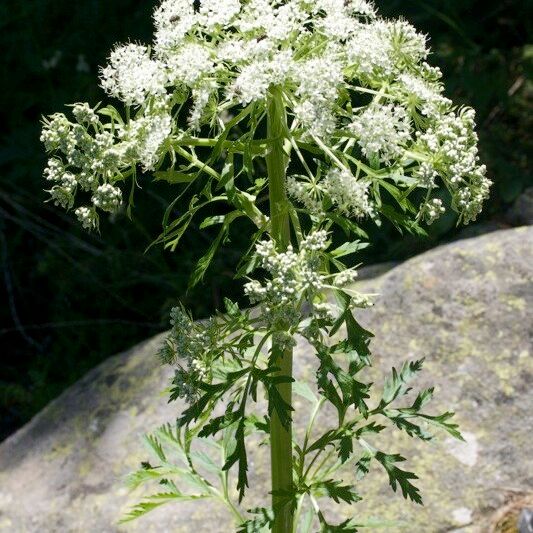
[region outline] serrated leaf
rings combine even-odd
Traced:
[[[341,523],[337,525],[330,524],[326,522],[322,514],[319,514],[320,523],[321,527],[321,533],[358,533],[357,525],[353,519],[348,519]]]
[[[224,220],[223,225],[217,236],[210,246],[206,253],[199,259],[195,268],[190,277],[188,287],[190,289],[197,285],[202,280],[218,249],[227,237],[229,232],[229,228],[232,222],[242,214],[238,211],[234,211],[224,216]]]
[[[265,533],[271,530],[274,518],[274,511],[270,508],[255,508],[250,510],[247,512],[258,515],[244,522],[238,526],[237,533]]]
[[[355,433],[356,438],[359,438],[365,434],[370,433],[372,433],[377,434],[387,428],[385,426],[377,424],[373,421],[368,424],[356,430]]]
[[[405,458],[398,454],[386,454],[377,450],[374,456],[377,461],[381,464],[388,474],[390,485],[395,493],[398,485],[400,487],[403,497],[421,505],[423,502],[418,488],[412,484],[410,480],[415,480],[419,478],[414,473],[400,469],[395,463],[402,462],[406,460]]]
[[[424,359],[404,363],[399,373],[394,367],[392,370],[392,376],[386,380],[382,397],[381,406],[386,406],[400,396],[407,394],[410,390],[409,383],[423,367]]]
[[[369,469],[372,458],[372,454],[369,452],[364,452],[360,459],[358,461],[355,466],[356,468],[356,479],[359,480],[363,479],[369,472]]]
[[[349,459],[353,452],[353,439],[351,435],[345,435],[339,440],[338,449],[338,455],[342,463],[344,463]]]
[[[220,473],[221,469],[219,465],[215,463],[209,455],[204,452],[198,451],[190,451],[190,456],[194,463],[196,463],[206,470],[212,473]]]
[[[424,441],[428,441],[432,440],[433,436],[418,425],[412,422],[400,413],[395,416],[393,415],[387,415],[387,416],[395,426],[404,431],[411,437],[416,437]]]
[[[334,500],[337,504],[342,501],[349,504],[358,501],[362,499],[352,486],[344,485],[340,484],[343,482],[331,479],[329,480],[321,481],[312,485],[311,486],[311,490],[316,491],[319,496],[327,496]]]
[[[159,440],[153,435],[145,435],[144,439],[149,447],[161,461],[166,462],[166,456]]]
[[[275,411],[283,427],[287,428],[292,420],[291,413],[294,410],[292,406],[283,399],[276,386],[270,381],[267,386],[269,401],[269,417]]]
[[[128,522],[138,518],[163,505],[175,501],[192,501],[201,499],[210,498],[210,494],[194,495],[188,495],[180,493],[170,492],[166,493],[158,493],[150,496],[144,501],[136,505],[127,513],[125,517],[120,520],[120,523]]]
[[[458,428],[459,428],[458,424],[449,422],[447,421],[456,415],[452,412],[446,412],[442,414],[437,416],[421,414],[419,416],[426,420],[429,423],[444,430],[454,437],[460,440],[465,441]]]
[[[245,492],[248,485],[248,479],[247,475],[248,467],[248,463],[246,449],[244,440],[245,438],[245,426],[244,419],[241,418],[234,435],[235,443],[235,447],[233,452],[227,459],[223,467],[223,470],[228,471],[234,464],[238,463],[237,488],[239,495],[239,504],[244,497]]]

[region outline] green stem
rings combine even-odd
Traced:
[[[285,251],[290,242],[290,233],[288,203],[286,191],[286,170],[288,158],[284,150],[284,139],[287,134],[286,112],[281,91],[274,87],[269,94],[267,118],[267,137],[272,143],[271,148],[266,157],[269,183],[271,235],[279,251]],[[292,428],[290,423],[284,427],[275,409],[272,411],[270,429],[271,453],[272,501],[274,513],[273,533],[290,533],[293,529],[292,507],[287,497],[293,490]],[[292,350],[281,347],[273,339],[272,346],[272,359],[279,370],[276,375],[292,377]],[[292,383],[280,383],[276,386],[281,397],[287,404],[292,405]]]

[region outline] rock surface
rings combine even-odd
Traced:
[[[531,451],[532,410],[533,228],[517,228],[458,242],[428,252],[396,267],[377,278],[359,282],[365,290],[380,293],[375,308],[360,313],[359,319],[377,335],[373,343],[375,383],[379,388],[385,371],[407,359],[426,357],[426,369],[416,386],[436,385],[436,400],[431,410],[455,409],[467,443],[454,442],[444,436],[430,444],[385,435],[378,444],[383,451],[406,454],[409,466],[419,475],[425,508],[408,504],[398,495],[391,492],[381,471],[372,471],[358,489],[367,497],[366,503],[338,510],[339,516],[371,516],[403,521],[404,528],[391,526],[385,530],[424,533],[452,531],[470,533],[487,531],[486,519],[513,494],[533,490],[533,455]],[[230,517],[214,504],[202,502],[163,507],[137,521],[126,525],[116,525],[123,512],[140,497],[124,488],[123,476],[148,457],[139,440],[142,433],[174,418],[180,405],[168,405],[162,390],[167,384],[168,372],[157,365],[153,357],[161,338],[157,337],[103,363],[59,397],[29,423],[0,446],[0,532],[107,532],[130,531],[157,532],[232,532]],[[258,453],[251,464],[252,488],[249,506],[259,503],[267,490],[268,461],[263,451]],[[312,379],[314,366],[313,353],[304,344],[298,346],[295,360],[298,375]]]

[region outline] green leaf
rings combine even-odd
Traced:
[[[386,427],[382,425],[377,424],[373,421],[368,424],[356,430],[355,433],[356,438],[359,438],[365,434],[370,433],[377,434],[386,429]]]
[[[403,233],[402,229],[406,229],[410,233],[421,236],[427,236],[427,232],[414,220],[408,215],[399,212],[389,205],[383,204],[379,207],[379,210],[386,218],[390,220],[397,230]]]
[[[292,406],[283,399],[278,390],[275,383],[271,381],[265,383],[267,388],[269,403],[269,417],[275,411],[283,427],[288,427],[292,419],[290,412],[294,410]]]
[[[122,117],[117,109],[111,105],[107,105],[107,106],[98,110],[98,114],[109,117],[114,121],[118,122],[120,124],[124,124]]]
[[[374,336],[373,334],[362,327],[355,319],[351,311],[348,310],[345,314],[345,319],[347,334],[347,341],[350,348],[356,352],[363,363],[368,366],[370,365],[370,360],[371,352],[369,347],[370,341]]]
[[[255,508],[250,510],[247,512],[258,515],[244,522],[238,526],[237,533],[266,533],[270,531],[274,518],[274,511],[270,508]]]
[[[346,242],[331,252],[332,256],[337,259],[341,257],[355,253],[369,246],[369,243],[363,242],[358,240],[351,242]]]
[[[353,439],[351,435],[345,435],[339,440],[338,451],[338,455],[342,462],[344,463],[349,459],[353,452]]]
[[[225,215],[216,215],[214,216],[206,217],[201,223],[199,227],[199,229],[204,229],[211,226],[216,225],[223,223],[225,219]]]
[[[198,173],[191,174],[182,172],[175,170],[168,170],[164,171],[158,171],[154,172],[155,181],[165,181],[171,184],[184,183],[189,183],[193,181],[198,177]]]
[[[144,439],[149,447],[161,461],[166,462],[166,456],[159,440],[153,435],[145,435]]]
[[[403,497],[421,505],[423,502],[418,488],[409,481],[419,479],[414,473],[402,470],[394,464],[407,460],[399,454],[384,454],[383,452],[377,451],[374,456],[377,461],[381,464],[388,474],[390,485],[395,493],[398,485],[400,487]]]
[[[414,402],[410,409],[415,412],[419,412],[426,404],[430,402],[433,396],[434,390],[433,386],[420,392]]]
[[[389,414],[385,415],[393,422],[395,426],[404,431],[410,436],[419,438],[424,441],[428,441],[432,440],[433,436],[428,432],[423,429],[418,425],[410,421],[403,415],[400,413],[396,415]],[[407,416],[413,416],[412,414]]]
[[[244,440],[245,438],[245,425],[244,418],[240,418],[238,425],[234,435],[235,443],[235,448],[232,454],[227,459],[223,467],[223,470],[228,471],[236,462],[238,465],[237,488],[239,495],[239,504],[244,497],[246,488],[248,487],[248,479],[247,475],[248,465],[246,449]]]
[[[313,520],[314,516],[314,511],[312,507],[309,507],[305,512],[301,521],[299,525],[301,525],[300,530],[299,528],[300,533],[311,533]]]
[[[380,407],[388,405],[400,396],[407,394],[411,390],[408,385],[411,380],[422,370],[424,359],[404,363],[399,373],[394,367],[392,370],[392,376],[386,380]]]
[[[268,221],[267,217],[263,214],[255,204],[256,196],[239,189],[233,184],[230,181],[226,186],[226,192],[228,200],[236,209],[246,216],[260,229],[264,227]]]
[[[422,414],[418,415],[429,423],[444,430],[454,437],[460,440],[465,441],[458,429],[458,424],[454,423],[448,422],[449,419],[456,415],[452,412],[446,412],[441,415],[433,416]]]
[[[229,316],[234,317],[238,316],[240,315],[240,311],[238,303],[234,302],[228,298],[226,297],[225,296],[224,301],[226,312]]]
[[[212,152],[210,157],[210,161],[214,161],[219,157],[222,152],[225,142],[231,130],[240,122],[250,114],[253,110],[255,103],[251,103],[238,114],[225,124],[223,132],[218,137],[216,145],[213,147]]]
[[[297,380],[293,382],[293,389],[294,393],[314,404],[318,403],[318,399],[312,390],[307,383]]]
[[[210,246],[207,252],[199,260],[189,280],[188,288],[190,289],[197,285],[202,280],[218,249],[228,236],[230,224],[242,214],[238,211],[234,211],[224,216],[224,221],[222,227],[217,236]]]
[[[220,466],[214,462],[212,458],[207,454],[203,452],[195,450],[190,453],[190,457],[193,461],[195,463],[199,465],[204,469],[209,472],[218,474],[221,470]]]
[[[198,434],[198,436],[202,438],[212,436],[224,429],[236,423],[242,416],[242,412],[238,409],[236,410],[214,418],[204,425]]]
[[[217,185],[217,190],[220,190],[226,187],[227,184],[234,179],[234,156],[233,152],[229,152],[228,154],[221,173],[221,178]]]
[[[321,512],[320,512],[319,517],[321,528],[321,533],[358,533],[357,525],[353,519],[348,519],[341,523],[337,525],[327,523]]]
[[[369,472],[370,464],[373,456],[371,452],[365,451],[356,464],[356,479],[359,480],[363,479]]]
[[[144,467],[128,475],[127,480],[128,486],[134,489],[145,483],[152,481],[158,481],[170,475],[181,475],[185,470],[174,467],[171,468],[165,467],[146,468]],[[144,463],[146,467],[148,464]]]
[[[132,521],[165,504],[175,501],[192,501],[201,499],[210,498],[210,494],[192,495],[188,495],[177,492],[168,492],[166,493],[158,493],[150,496],[144,501],[134,506],[120,522],[121,523]]]
[[[319,496],[327,496],[334,500],[337,504],[342,501],[348,504],[359,501],[363,498],[360,497],[352,486],[342,485],[341,481],[331,480],[322,481],[312,484],[310,488]]]

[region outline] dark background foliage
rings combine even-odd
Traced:
[[[150,41],[153,1],[55,0],[3,0],[0,7],[1,91],[0,182],[0,441],[99,361],[165,328],[169,307],[180,298],[198,316],[205,316],[218,306],[222,295],[239,296],[239,286],[231,277],[244,242],[237,231],[218,256],[203,286],[186,294],[187,276],[213,236],[196,228],[188,236],[177,253],[172,254],[156,248],[143,252],[160,229],[161,216],[172,195],[172,189],[144,180],[142,194],[138,194],[132,223],[122,214],[102,222],[101,235],[88,235],[68,216],[44,202],[42,171],[46,158],[39,142],[40,116],[64,110],[64,104],[79,101],[98,102],[103,96],[97,85],[97,73],[114,43],[129,40]],[[532,16],[530,2],[514,0],[377,0],[382,15],[403,15],[432,37],[433,59],[445,72],[448,96],[459,102],[472,104],[478,112],[482,156],[495,183],[492,197],[482,220],[496,220],[530,182],[527,155],[531,149],[531,85],[528,81],[533,65],[533,47],[528,45]],[[398,236],[390,227],[368,228],[374,243],[362,259],[367,263],[401,259],[456,236],[455,220],[450,215],[431,228],[428,238]]]

